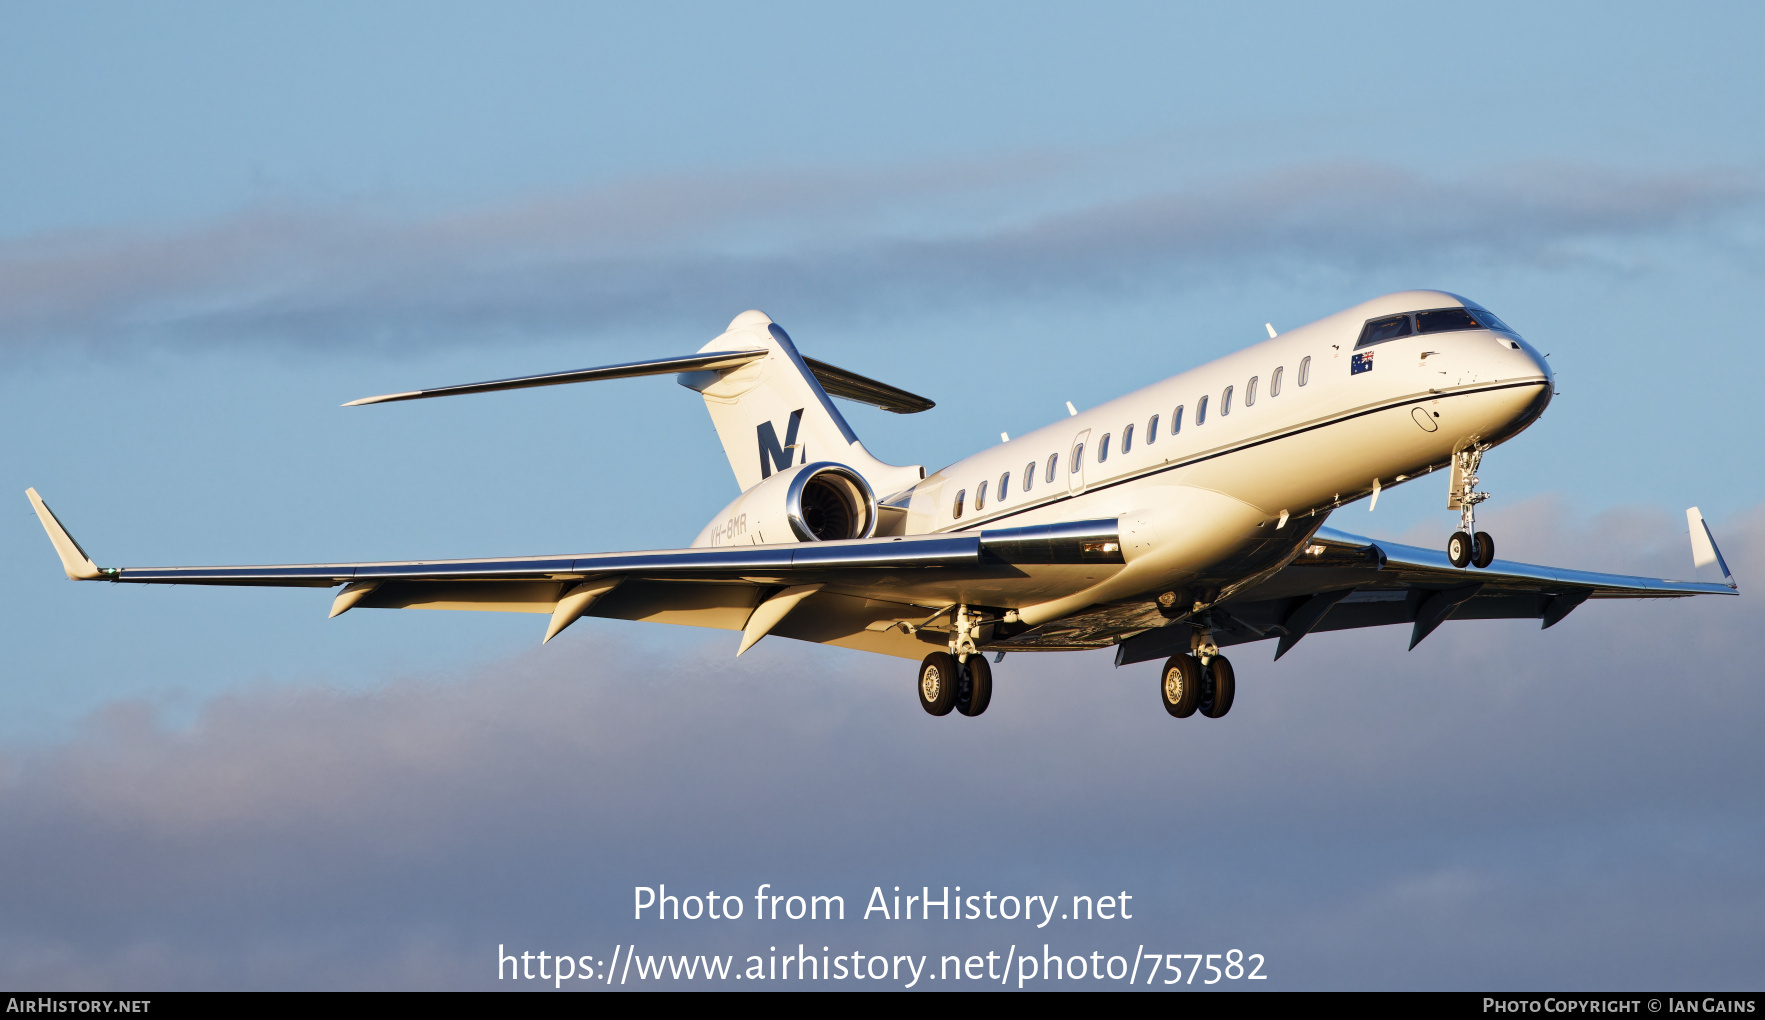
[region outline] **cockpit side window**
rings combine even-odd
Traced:
[[[1419,332],[1424,334],[1477,329],[1482,328],[1480,324],[1469,311],[1463,308],[1448,308],[1415,313]]]
[[[1355,345],[1356,349],[1411,335],[1412,329],[1408,313],[1383,317],[1367,321]]]
[[[1487,329],[1504,332],[1517,336],[1517,332],[1494,315],[1485,309],[1472,307],[1468,309],[1480,323]]]

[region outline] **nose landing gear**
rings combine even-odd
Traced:
[[[1491,495],[1477,489],[1479,482],[1476,472],[1488,447],[1475,442],[1454,454],[1452,479],[1448,508],[1458,510],[1461,515],[1461,528],[1450,537],[1447,544],[1448,557],[1453,566],[1460,568],[1472,565],[1480,569],[1487,567],[1494,560],[1494,539],[1485,532],[1475,531],[1475,507]]]

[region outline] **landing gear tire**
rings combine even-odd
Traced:
[[[1453,532],[1447,543],[1447,552],[1449,560],[1454,567],[1463,568],[1471,563],[1474,553],[1474,544],[1471,536],[1462,531]]]
[[[990,702],[992,683],[991,667],[982,654],[975,653],[969,655],[962,667],[963,678],[958,690],[955,707],[964,716],[979,716],[986,710]]]
[[[1488,567],[1495,557],[1495,546],[1493,538],[1487,532],[1477,531],[1474,537],[1475,550],[1472,561],[1473,565],[1480,569]]]
[[[921,704],[926,712],[934,716],[947,715],[955,705],[960,681],[959,669],[954,657],[945,652],[932,652],[925,657],[919,669],[917,685]]]
[[[1207,681],[1203,686],[1201,702],[1199,708],[1203,715],[1210,718],[1222,718],[1230,710],[1235,696],[1235,673],[1229,661],[1224,656],[1214,656],[1206,668]]]
[[[1161,698],[1167,712],[1173,717],[1186,718],[1194,713],[1200,701],[1202,682],[1202,670],[1198,661],[1190,655],[1180,653],[1167,660],[1161,673]]]

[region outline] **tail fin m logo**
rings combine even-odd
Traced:
[[[790,467],[795,459],[799,430],[804,409],[797,409],[790,414],[784,442],[780,443],[773,423],[769,421],[761,423],[757,429],[759,456],[762,478],[769,477],[774,470],[783,470]]]

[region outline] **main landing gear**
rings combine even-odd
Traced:
[[[1197,656],[1184,653],[1172,656],[1165,664],[1161,674],[1161,699],[1166,710],[1172,717],[1187,718],[1198,710],[1207,718],[1220,718],[1227,714],[1233,703],[1235,692],[1235,674],[1229,661],[1221,655],[1210,656],[1205,664]]]
[[[1222,718],[1231,708],[1235,694],[1235,673],[1229,661],[1221,655],[1215,639],[1211,609],[1198,614],[1195,632],[1191,636],[1191,653],[1173,655],[1166,662],[1160,675],[1161,699],[1166,710],[1172,717],[1185,718],[1198,711],[1208,718]]]
[[[953,708],[966,716],[977,716],[983,713],[990,703],[992,684],[991,667],[980,653],[969,654],[961,664],[950,653],[939,651],[927,655],[920,666],[918,687],[920,702],[925,711],[934,716],[947,715]]]
[[[1447,543],[1448,558],[1454,567],[1461,568],[1472,565],[1480,569],[1488,567],[1494,558],[1495,546],[1493,538],[1485,532],[1475,531],[1475,507],[1491,495],[1476,489],[1479,482],[1476,472],[1488,447],[1474,443],[1454,455],[1452,488],[1449,494],[1449,509],[1458,509],[1461,514],[1461,529],[1453,533]]]
[[[983,713],[990,703],[992,687],[991,667],[976,647],[982,622],[964,606],[959,606],[956,613],[949,652],[939,651],[927,655],[920,665],[917,684],[921,706],[932,716],[946,716],[953,708],[966,716],[977,716]]]

